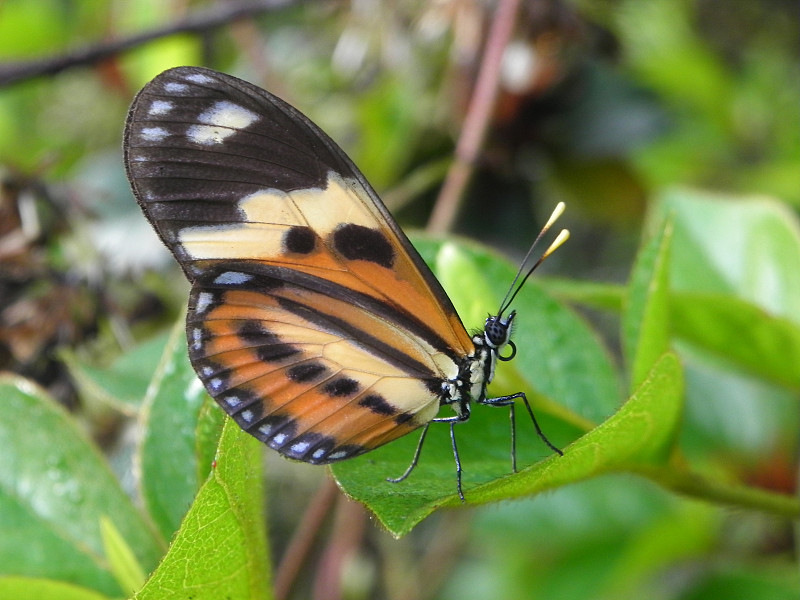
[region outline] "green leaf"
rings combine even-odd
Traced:
[[[662,193],[650,219],[651,231],[658,229],[669,214],[675,225],[670,273],[672,290],[696,293],[726,293],[747,301],[774,315],[787,318],[800,325],[800,235],[800,225],[796,215],[776,200],[762,197],[748,198],[719,195],[684,189],[669,189]]]
[[[497,279],[482,270],[475,260],[475,253],[454,242],[443,242],[436,252],[432,269],[438,276],[440,282],[447,292],[463,322],[477,326],[485,321],[488,313],[497,311],[495,307],[499,300],[495,300],[504,290],[494,289],[490,280]]]
[[[663,464],[669,456],[680,422],[683,404],[683,379],[681,367],[675,354],[666,353],[658,360],[627,402],[609,419],[566,448],[562,457],[553,456],[522,471],[518,476],[505,478],[483,486],[477,492],[485,492],[488,500],[530,494],[604,473],[635,468],[639,465]]]
[[[88,441],[65,412],[47,394],[30,382],[19,377],[0,376],[0,396],[4,417],[0,422],[0,445],[3,449],[4,466],[0,471],[0,560],[2,574],[58,579],[110,594],[118,594],[120,590],[106,564],[100,528],[100,517],[108,517],[135,552],[137,561],[146,569],[153,569],[162,551],[158,537],[138,512],[123,491],[96,447]]]
[[[261,458],[262,446],[258,441],[241,431],[232,419],[227,419],[218,445],[216,465],[188,512],[164,559],[142,589],[134,596],[135,600],[217,600],[221,598],[231,600],[270,599],[271,595],[269,578],[270,568],[268,557],[264,516],[264,490]]]
[[[757,564],[730,565],[721,560],[722,564],[716,566],[695,588],[692,593],[684,596],[688,600],[705,600],[745,598],[749,600],[796,600],[798,596],[799,582],[795,569],[783,572],[772,566],[765,568]]]
[[[708,503],[678,503],[676,509],[657,518],[642,526],[628,538],[627,543],[620,546],[621,553],[598,598],[614,599],[619,598],[634,598],[640,595],[637,591],[647,589],[651,580],[680,561],[687,561],[711,551],[718,542],[717,537],[723,524],[719,512]]]
[[[357,97],[357,116],[359,124],[358,144],[353,158],[376,189],[383,189],[392,182],[408,163],[411,154],[416,148],[419,135],[419,113],[423,110],[422,89],[414,89],[405,81],[401,81],[393,77],[385,77],[366,87]]]
[[[127,414],[135,414],[140,408],[152,375],[160,361],[168,335],[159,335],[138,345],[131,350],[123,354],[108,367],[100,368],[83,360],[76,354],[68,350],[60,353],[68,367],[71,375],[83,394],[100,400]]]
[[[160,364],[153,377],[142,414],[143,434],[140,448],[141,482],[143,498],[150,514],[164,537],[169,540],[178,527],[210,468],[210,451],[215,445],[220,429],[220,411],[216,408],[209,408],[211,401],[189,362],[182,319],[174,328],[164,349]]]
[[[97,592],[93,590],[60,581],[56,581],[45,579],[38,579],[26,577],[0,577],[0,598],[18,600],[109,600],[109,596]]]
[[[101,517],[101,532],[105,554],[108,559],[111,571],[127,596],[144,585],[146,574],[139,564],[133,551],[111,521],[106,517]]]
[[[794,388],[800,388],[800,325],[787,319],[770,315],[760,308],[750,303],[726,295],[705,293],[675,293],[671,300],[671,320],[675,334],[698,347],[728,361],[738,368],[778,384]]]
[[[552,455],[513,474],[509,473],[508,455],[488,449],[492,456],[476,454],[472,439],[462,434],[459,449],[465,470],[465,494],[467,503],[484,503],[534,494],[604,473],[634,469],[638,466],[662,464],[670,452],[682,412],[683,385],[681,368],[675,356],[667,354],[660,359],[635,393],[611,418],[563,450],[565,456]],[[444,434],[426,444],[420,463],[409,479],[400,484],[388,484],[380,476],[399,475],[407,464],[413,444],[404,439],[361,457],[334,467],[334,472],[343,490],[353,498],[366,504],[390,532],[398,537],[405,534],[440,506],[460,506],[456,492],[452,454]],[[474,411],[472,420],[480,420],[481,440],[484,436],[485,411]],[[391,448],[402,445],[407,452],[405,464]]]
[[[560,300],[583,304],[600,310],[621,313],[625,297],[625,288],[617,284],[601,283],[589,281],[581,281],[548,277],[545,284],[548,292]]]
[[[657,359],[669,349],[669,257],[672,227],[668,221],[659,234],[645,244],[638,256],[632,273],[623,314],[622,328],[623,332],[622,338],[624,354],[627,360],[632,390],[641,382]]]

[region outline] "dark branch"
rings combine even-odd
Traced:
[[[224,4],[214,9],[190,15],[182,21],[157,29],[125,38],[76,50],[62,55],[27,61],[10,62],[0,65],[0,86],[5,86],[45,75],[52,75],[74,66],[95,64],[123,52],[160,38],[181,33],[194,33],[203,32],[236,21],[248,18],[260,13],[277,10],[292,4],[292,0],[252,0]]]

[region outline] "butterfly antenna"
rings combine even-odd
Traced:
[[[532,273],[557,249],[569,238],[569,231],[563,228],[556,238],[538,260],[526,271],[526,265],[538,243],[564,211],[566,205],[562,202],[559,202],[553,211],[550,217],[537,236],[523,259],[517,272],[502,302],[498,315],[502,315],[511,304],[516,296]],[[523,272],[526,274],[522,277]]]

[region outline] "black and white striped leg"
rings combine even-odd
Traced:
[[[417,465],[423,444],[427,434],[430,425],[429,421],[424,427],[421,434],[414,454],[411,462],[403,474],[396,478],[387,478],[386,481],[393,483],[398,483],[406,479]]]
[[[452,448],[456,465],[457,489],[458,495],[463,503],[465,500],[462,488],[462,468],[455,438],[454,425],[465,422],[469,419],[469,411],[459,416],[434,418],[424,426],[413,457],[409,466],[401,476],[396,478],[387,478],[386,482],[398,483],[406,479],[411,473],[417,465],[420,457],[422,447],[428,431],[430,424],[434,422],[444,422],[450,424],[450,435]]]
[[[540,427],[537,421],[524,392],[520,392],[510,395],[483,399],[478,403],[490,406],[509,406],[510,410],[511,428],[511,453],[512,471],[516,473],[516,428],[514,407],[516,399],[521,398],[532,421],[539,437],[549,448],[559,455],[563,455],[562,451],[549,441]]]
[[[512,472],[517,473],[516,448],[516,431],[515,408],[515,404],[513,401],[509,406],[511,449],[511,454]]]
[[[455,425],[463,421],[456,420],[450,422],[450,433],[452,448],[456,466],[457,488],[458,494],[462,502],[465,502],[465,499],[462,488],[462,468],[456,442],[454,429]]]

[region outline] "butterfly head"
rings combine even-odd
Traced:
[[[499,315],[490,315],[486,320],[484,328],[484,339],[487,347],[491,348],[498,351],[502,350],[510,341],[513,320],[517,312],[512,310],[506,318]]]

